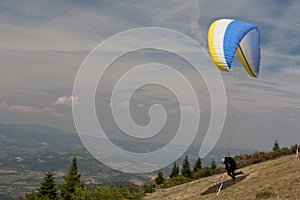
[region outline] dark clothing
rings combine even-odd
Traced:
[[[241,174],[245,174],[241,171],[239,172],[227,172],[227,174],[231,177],[233,181],[236,179],[235,176]]]
[[[227,174],[231,177],[233,181],[235,180],[235,176],[240,174],[244,174],[243,173],[242,171],[238,172],[234,172],[237,168],[236,162],[235,162],[233,158],[229,157],[225,157],[224,160],[225,169],[227,170]]]
[[[225,162],[224,160],[225,168],[227,171],[231,171],[234,172],[237,168],[236,164],[233,158],[229,157],[225,157]]]

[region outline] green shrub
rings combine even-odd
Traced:
[[[289,155],[295,152],[292,152],[292,150],[286,147],[284,147],[280,149],[280,154],[283,155]]]
[[[128,188],[128,187],[124,188],[120,188],[112,186],[98,186],[96,187],[90,188],[84,187],[86,188],[77,188],[75,192],[75,193],[72,194],[71,199],[74,200],[106,200],[125,199],[142,199],[143,193],[141,189],[136,187],[132,188],[132,187]]]
[[[181,175],[179,176],[177,176],[169,179],[168,182],[168,187],[171,187],[177,185],[183,184],[189,181],[190,179],[187,178]]]
[[[204,167],[202,168],[197,171],[193,173],[193,178],[197,179],[207,177],[212,175],[212,170],[208,167]]]
[[[142,186],[142,188],[145,194],[146,193],[151,193],[155,192],[156,184],[154,182],[150,182],[145,184]]]

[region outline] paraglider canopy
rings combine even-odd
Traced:
[[[237,53],[241,61],[249,76],[254,77],[258,77],[260,64],[260,36],[259,31],[256,25],[244,22],[238,20],[228,19],[220,19],[213,22],[210,27],[208,33],[208,45],[210,54],[212,59],[218,68],[223,71],[230,71],[231,66],[234,58],[235,53]]]

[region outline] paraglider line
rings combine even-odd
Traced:
[[[249,72],[249,75],[250,73],[252,77],[256,77],[256,76],[251,69],[247,60],[242,49],[240,45],[238,45],[237,53],[238,53],[241,60],[244,65],[245,69]]]

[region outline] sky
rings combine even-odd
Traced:
[[[173,0],[157,1],[115,1],[77,0],[49,1],[27,0],[26,6],[18,1],[2,1],[0,5],[0,70],[0,122],[20,124],[40,124],[62,129],[69,132],[76,132],[72,114],[72,100],[76,99],[72,94],[73,86],[78,69],[90,51],[98,44],[114,34],[134,28],[149,27],[160,27],[172,29],[184,33],[198,42],[206,49],[207,31],[211,23],[217,18],[232,18],[258,25],[261,35],[261,72],[259,78],[254,80],[245,76],[244,72],[237,67],[232,74],[233,78],[226,74],[222,74],[229,94],[228,101],[235,105],[228,112],[228,118],[218,144],[222,146],[229,145],[233,148],[247,148],[263,150],[271,150],[274,140],[278,139],[280,144],[289,146],[300,141],[299,133],[300,129],[300,40],[299,36],[300,28],[300,3],[296,0],[271,0],[215,1],[204,0],[186,1]],[[114,63],[112,71],[107,74],[104,85],[98,87],[96,96],[99,115],[105,116],[110,104],[108,94],[116,77],[121,76],[119,69],[139,63],[147,63],[154,58],[158,61],[179,68],[187,63],[166,54],[157,54],[148,51],[135,53]],[[136,123],[142,125],[147,125],[149,121],[148,110],[150,105],[159,103],[165,106],[168,114],[174,113],[179,104],[172,96],[171,92],[166,89],[152,85],[141,88],[135,95],[132,115]],[[187,68],[181,69],[195,85],[199,84],[198,90],[202,92],[201,122],[207,129],[207,120],[210,116],[207,106],[207,99],[203,82],[197,79],[192,70]],[[168,135],[176,129],[178,121],[171,116],[169,127],[162,130],[168,139]],[[196,112],[185,104],[185,111],[190,112]],[[116,127],[111,125],[110,131],[118,131]],[[235,58],[235,65],[240,66],[239,60]]]

